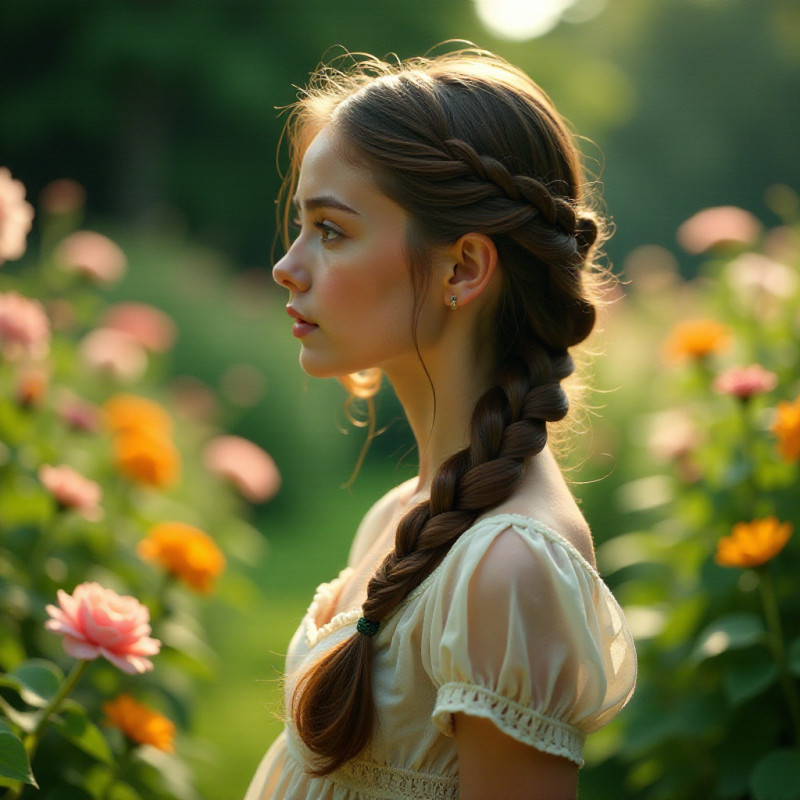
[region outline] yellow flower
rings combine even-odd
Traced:
[[[665,352],[668,358],[673,361],[678,361],[688,358],[700,360],[712,354],[723,350],[728,347],[731,339],[731,333],[728,327],[712,319],[695,319],[680,322],[674,326],[669,335],[665,344]]]
[[[734,525],[730,535],[718,541],[715,561],[722,566],[731,567],[754,567],[765,563],[775,557],[785,546],[793,531],[793,526],[790,522],[782,523],[774,515],[747,523],[742,522]]]
[[[782,457],[788,461],[795,461],[800,459],[800,396],[793,402],[782,402],[778,404],[775,420],[771,427],[771,432],[778,438],[778,449]]]
[[[122,433],[115,439],[115,464],[120,473],[134,482],[161,489],[170,487],[177,481],[181,468],[180,454],[174,444],[166,435],[153,431],[140,430]]]
[[[106,723],[110,726],[118,729],[129,739],[137,744],[150,745],[162,751],[170,753],[174,752],[175,725],[171,720],[154,710],[138,702],[128,694],[121,694],[113,700],[103,704],[103,709],[106,715]]]
[[[145,430],[157,432],[169,437],[172,432],[172,420],[170,416],[162,406],[144,397],[128,394],[119,394],[110,398],[104,405],[104,410],[108,426],[114,434],[120,434]]]
[[[210,536],[196,527],[180,522],[166,522],[154,526],[148,533],[146,538],[139,542],[137,551],[143,559],[159,564],[166,570],[180,579],[199,592],[206,593],[212,590],[214,581],[223,571],[226,564],[224,556]]]

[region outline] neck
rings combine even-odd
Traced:
[[[424,357],[430,380],[418,360],[410,364],[385,366],[384,370],[403,408],[416,441],[419,458],[419,473],[414,500],[428,496],[433,478],[441,464],[454,453],[469,444],[469,426],[473,411],[478,399],[494,382],[491,368],[476,366],[475,353],[462,347],[450,349],[443,358],[440,353]]]

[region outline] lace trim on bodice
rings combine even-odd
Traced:
[[[343,586],[353,573],[353,568],[347,567],[341,571],[335,580],[320,585],[317,589],[305,615],[304,622],[304,634],[307,647],[311,649],[323,638],[337,630],[349,624],[355,624],[360,614],[360,609],[353,609],[333,615],[327,623],[318,627],[317,622],[319,616],[323,611],[328,612],[331,606],[336,600]]]
[[[350,760],[333,772],[320,779],[334,784],[339,787],[358,793],[359,800],[458,800],[458,777],[449,777],[390,767],[358,759]],[[298,738],[295,731],[290,730],[286,740],[287,753],[303,768],[305,764],[313,763],[310,751]]]
[[[574,726],[545,716],[533,709],[519,704],[492,691],[472,684],[453,682],[439,687],[433,718],[438,728],[449,737],[454,735],[452,714],[461,712],[490,719],[501,731],[519,741],[551,754],[566,757],[580,766],[584,763],[582,755],[586,734]]]
[[[344,764],[340,769],[328,776],[331,781],[347,789],[359,792],[362,797],[374,800],[454,800],[458,797],[458,779],[387,767],[364,761],[354,760]]]

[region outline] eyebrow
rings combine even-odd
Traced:
[[[293,203],[297,208],[304,207],[306,211],[324,208],[332,208],[336,209],[359,216],[359,212],[330,195],[307,198],[302,204],[296,195],[293,199]]]

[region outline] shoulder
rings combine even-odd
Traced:
[[[594,583],[598,577],[590,551],[586,554],[576,545],[576,541],[592,541],[587,527],[573,521],[574,528],[560,530],[540,520],[516,513],[503,512],[486,516],[469,529],[455,547],[453,569],[471,575],[472,590],[489,599],[507,594],[513,588],[549,587],[553,582]]]
[[[410,479],[392,489],[375,502],[362,519],[352,543],[348,560],[349,566],[357,563],[370,549],[394,518],[399,507],[409,494],[414,483],[414,479]]]
[[[594,545],[590,528],[551,454],[546,449],[528,465],[522,485],[509,499],[488,513],[487,517],[505,514],[518,515],[540,523],[566,541],[590,566],[595,567]]]

